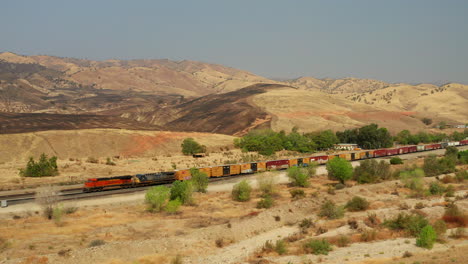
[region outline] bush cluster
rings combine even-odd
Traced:
[[[399,157],[392,157],[390,160],[390,164],[394,165],[398,164],[402,164],[404,163],[402,159]]]
[[[272,197],[268,195],[261,199],[257,204],[257,208],[261,209],[262,208],[269,208],[273,206],[274,202]]]
[[[327,240],[323,239],[321,240],[312,240],[304,244],[304,248],[306,251],[316,255],[320,255],[320,254],[324,255],[328,255],[329,252],[332,251],[332,247],[330,243]]]
[[[353,174],[353,168],[350,162],[345,159],[337,157],[334,157],[334,158],[328,161],[326,165],[326,168],[328,172],[328,176],[329,178],[335,180],[339,180],[344,185],[345,181],[351,179],[351,178]]]
[[[365,199],[361,197],[357,196],[354,196],[350,201],[349,200],[345,206],[346,209],[350,211],[364,211],[368,209],[369,207],[369,202]]]
[[[424,160],[423,169],[425,173],[428,177],[440,175],[441,174],[454,172],[455,170],[456,161],[451,158],[447,157],[439,158],[439,159],[434,155],[428,155]]]
[[[413,170],[404,171],[400,172],[400,179],[404,185],[405,187],[409,188],[414,191],[421,192],[424,190],[424,184],[423,179],[425,174],[423,170],[418,168],[417,168]]]
[[[305,196],[305,194],[304,190],[298,189],[291,189],[290,192],[291,196],[293,199],[297,199],[304,198]]]
[[[193,184],[191,180],[189,181],[174,181],[170,190],[170,200],[174,200],[179,199],[182,204],[192,204],[193,202],[193,196],[192,198],[193,192]]]
[[[409,235],[413,236],[417,236],[425,226],[427,226],[429,223],[426,218],[420,215],[416,214],[411,214],[401,213],[392,219],[385,220],[383,224],[387,227],[394,230],[402,230],[406,231]]]
[[[27,177],[36,177],[51,176],[55,176],[59,174],[57,164],[57,158],[58,157],[54,156],[50,158],[45,154],[43,153],[40,157],[39,161],[35,162],[33,157],[30,157],[25,169],[20,169],[20,176]]]
[[[338,219],[343,217],[344,215],[344,208],[341,206],[336,206],[334,202],[329,200],[327,200],[321,207],[320,209],[319,216],[323,217],[327,217],[329,219]]]
[[[252,188],[249,183],[245,180],[242,181],[234,185],[232,191],[232,196],[233,200],[242,202],[250,200]]]
[[[194,191],[199,192],[206,193],[209,180],[208,175],[205,173],[196,168],[192,168],[190,169],[191,177],[191,181],[193,185]]]
[[[340,142],[345,143],[356,143],[361,147],[365,149],[374,149],[391,147],[393,144],[393,139],[392,137],[386,128],[379,128],[377,124],[372,124],[350,130],[346,130],[342,132],[335,132]]]
[[[288,167],[287,174],[290,181],[293,186],[304,187],[310,186],[309,185],[308,178],[310,177],[302,171],[299,167],[294,166],[289,168]]]
[[[383,180],[387,180],[391,178],[392,174],[390,169],[390,165],[383,160],[379,162],[374,159],[369,159],[367,160],[361,161],[359,166],[354,169],[353,177],[357,182],[362,183],[375,183]]]
[[[192,155],[198,153],[205,153],[206,151],[206,146],[202,145],[197,142],[192,138],[188,138],[184,139],[181,145],[182,149],[182,153],[185,155]]]
[[[437,133],[433,134],[424,132],[420,132],[416,134],[412,134],[407,130],[403,130],[397,134],[393,139],[400,144],[406,145],[411,144],[416,145],[420,143],[428,143],[439,142],[447,138],[453,140],[458,141],[462,140],[468,136],[468,129],[465,129],[465,131],[461,133],[456,131],[449,135],[442,133]]]

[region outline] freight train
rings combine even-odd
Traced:
[[[445,148],[449,146],[461,146],[468,145],[468,140],[457,141],[423,145],[407,146],[395,148],[371,150],[364,150],[347,153],[296,158],[235,164],[198,168],[201,172],[206,173],[210,178],[221,177],[226,177],[244,174],[250,174],[265,171],[286,169],[293,166],[305,167],[312,162],[323,164],[335,157],[339,157],[351,161],[360,160],[412,153],[417,152],[433,150]],[[190,169],[183,169],[172,171],[121,176],[101,178],[92,178],[87,180],[84,184],[83,191],[86,192],[101,191],[105,189],[128,188],[168,183],[171,183],[176,180],[189,180],[191,177]]]

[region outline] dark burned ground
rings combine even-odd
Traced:
[[[136,130],[162,130],[159,126],[142,123],[129,119],[114,116],[92,115],[88,114],[84,115],[50,114],[34,113],[27,113],[23,114],[13,113],[0,113],[0,134],[20,133],[50,130],[65,130],[80,129],[103,128],[131,129]]]
[[[171,121],[165,124],[168,129],[180,131],[194,131],[227,134],[240,134],[248,128],[263,128],[270,127],[270,122],[267,113],[260,108],[253,105],[248,102],[249,98],[255,95],[263,93],[268,89],[281,88],[286,86],[273,84],[257,84],[239,90],[223,94],[209,95],[175,106],[175,118]],[[255,125],[257,119],[268,120],[268,121]]]

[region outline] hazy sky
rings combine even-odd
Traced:
[[[19,0],[6,0],[0,2],[0,50],[29,55],[41,54],[102,60],[106,59],[165,58],[176,60],[194,60],[221,64],[250,71],[266,77],[292,78],[301,76],[373,78],[393,82],[416,82],[451,81],[468,83],[468,0],[325,0],[321,1],[305,0],[218,0],[116,1],[81,0],[77,1]]]

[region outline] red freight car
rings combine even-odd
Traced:
[[[409,148],[407,147],[400,147],[399,150],[399,154],[405,154],[409,152]]]
[[[267,161],[266,164],[267,170],[276,169],[284,169],[289,168],[289,160],[277,160],[273,161]]]
[[[387,149],[387,156],[394,155],[398,155],[399,153],[399,149]]]
[[[460,145],[468,145],[468,140],[461,140],[460,143]]]
[[[434,149],[441,149],[442,148],[442,144],[438,143],[440,144],[434,144]]]
[[[328,160],[328,156],[324,155],[325,156],[318,156],[310,157],[310,160],[311,162],[314,161],[320,164],[326,163]]]
[[[412,146],[408,147],[408,152],[410,153],[417,152],[417,146]]]
[[[387,150],[385,149],[378,149],[380,150],[375,150],[374,153],[374,157],[380,157],[387,156]]]
[[[92,178],[87,180],[84,185],[85,185],[84,190],[85,192],[92,191],[99,191],[109,187],[131,187],[133,183],[132,176],[128,175],[130,176],[119,176],[115,177],[99,178]]]

